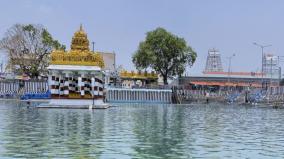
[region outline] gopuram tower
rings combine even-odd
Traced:
[[[221,56],[218,50],[217,50],[213,48],[214,49],[209,49],[207,57],[206,66],[204,72],[223,72],[223,69],[221,60]]]

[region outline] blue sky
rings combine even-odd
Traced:
[[[185,38],[189,45],[199,54],[196,62],[189,72],[195,74],[201,72],[204,68],[208,49],[214,47],[220,50],[222,55],[223,67],[227,69],[228,60],[225,58],[234,53],[236,54],[232,61],[232,71],[260,71],[261,65],[261,50],[252,44],[254,42],[265,44],[272,44],[272,46],[264,51],[278,55],[284,55],[284,22],[283,18],[284,12],[284,0],[189,0],[106,0],[102,1],[94,0],[23,0],[4,0],[0,2],[0,38],[2,38],[7,29],[16,23],[26,23],[41,24],[45,26],[53,36],[69,48],[70,42],[74,32],[79,28],[80,23],[82,23],[88,35],[90,41],[96,41],[95,48],[97,50],[117,53],[117,63],[122,65],[129,70],[134,69],[131,58],[141,40],[145,39],[145,33],[158,27],[163,27],[175,34]]]

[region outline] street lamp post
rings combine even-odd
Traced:
[[[284,56],[278,56],[278,67],[279,71],[278,69],[279,73],[279,85],[277,86],[280,86],[280,84],[282,77],[282,69],[280,63],[283,62],[284,62]]]
[[[262,88],[263,86],[263,78],[264,70],[263,66],[264,62],[264,48],[272,46],[273,45],[261,45],[255,42],[253,44],[261,48],[262,56],[262,64],[261,69],[262,67],[261,71],[261,75],[262,79],[261,77]]]
[[[231,61],[234,56],[237,56],[234,54],[228,57],[229,61],[228,72],[228,84],[230,81],[231,67]]]
[[[271,58],[270,63],[270,92],[272,92],[272,81],[273,71],[272,67],[273,63],[273,58]]]

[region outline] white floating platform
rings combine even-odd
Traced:
[[[106,104],[104,105],[97,105],[93,106],[90,108],[90,106],[88,105],[80,105],[82,106],[74,105],[59,105],[61,106],[55,105],[40,105],[36,107],[39,108],[51,108],[62,109],[106,109],[110,107],[110,105]]]
[[[39,108],[49,108],[66,109],[106,109],[110,107],[110,105],[106,103],[104,103],[101,99],[99,100],[90,100],[70,99],[51,99],[49,103],[44,103],[36,107]]]

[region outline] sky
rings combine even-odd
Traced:
[[[116,62],[128,70],[134,70],[135,68],[131,59],[132,55],[137,49],[139,42],[144,40],[147,32],[153,30],[158,27],[162,27],[175,34],[184,38],[191,47],[196,51],[198,56],[195,64],[186,71],[191,74],[199,74],[204,70],[205,66],[208,49],[215,48],[221,52],[224,71],[228,69],[228,57],[235,53],[236,55],[232,60],[232,71],[261,71],[261,49],[254,45],[253,42],[265,45],[270,44],[273,46],[265,49],[265,52],[277,55],[284,55],[284,22],[283,18],[284,12],[284,0],[166,0],[104,0],[102,1],[96,0],[3,0],[0,3],[0,39],[4,37],[6,31],[13,25],[17,23],[28,24],[41,24],[46,27],[53,37],[66,45],[70,50],[70,43],[74,32],[78,30],[81,23],[88,35],[89,40],[95,42],[95,50],[110,52],[115,52],[117,57]],[[3,57],[1,57],[0,62],[3,61]]]

